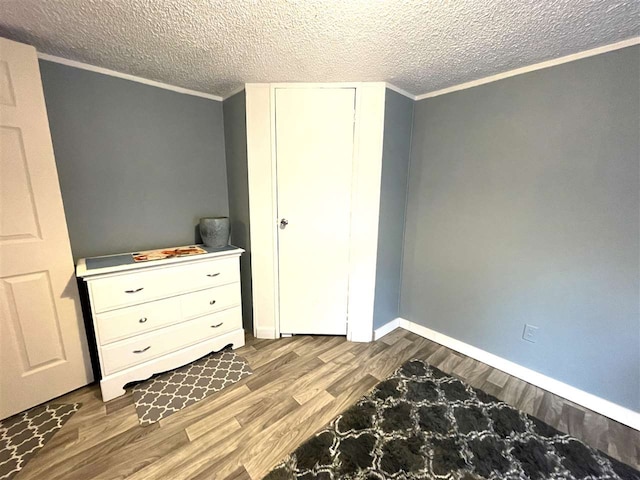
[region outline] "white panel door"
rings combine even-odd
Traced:
[[[4,418],[92,382],[91,366],[88,353],[66,223],[53,153],[36,52],[33,47],[0,38],[0,366],[0,418]]]
[[[347,311],[349,268],[350,215],[354,124],[355,88],[284,88],[275,90],[275,107],[278,221],[283,220],[278,231],[280,332],[284,334],[322,334],[345,335],[347,331]]]

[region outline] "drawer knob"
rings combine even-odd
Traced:
[[[215,277],[219,275],[220,275],[219,271],[218,273],[211,274],[207,274],[207,277]]]
[[[210,305],[214,305],[216,302],[216,300],[212,300],[208,303],[210,303]]]
[[[150,346],[146,346],[148,347],[138,350],[134,350],[133,353],[135,354],[139,354],[143,353],[147,351],[152,347]]]
[[[211,325],[211,328],[217,328],[223,325],[223,322],[220,323],[215,325]]]
[[[147,322],[147,317],[144,317],[139,319],[139,323],[143,323]]]
[[[130,294],[139,292],[143,290],[144,288],[145,287],[141,287],[136,289],[130,290],[125,290],[125,294],[126,293]]]

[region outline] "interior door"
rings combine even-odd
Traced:
[[[277,167],[277,206],[280,224],[278,232],[280,331],[285,334],[321,334],[346,335],[349,268],[350,215],[354,124],[355,88],[284,88],[275,90],[276,155]]]
[[[33,47],[0,38],[0,359],[0,418],[4,418],[92,382],[91,364],[88,353],[66,223],[53,153],[36,52]]]

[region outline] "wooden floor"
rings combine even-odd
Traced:
[[[151,426],[140,427],[130,393],[106,404],[102,403],[97,385],[83,388],[58,399],[63,402],[82,402],[83,406],[25,468],[16,480],[39,479],[146,479],[259,479],[296,447],[411,357],[427,359],[429,363],[517,407],[637,468],[640,464],[640,433],[497,370],[399,328],[378,341],[366,344],[345,342],[344,337],[321,337],[299,336],[277,340],[258,340],[248,336],[246,346],[236,351],[246,358],[254,371],[253,375],[226,389]]]

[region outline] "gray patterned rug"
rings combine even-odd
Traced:
[[[230,349],[211,354],[182,367],[160,375],[135,386],[133,390],[133,397],[140,425],[149,425],[158,421],[238,381],[253,373],[245,359],[237,355]]]
[[[55,434],[74,413],[81,407],[80,403],[71,404],[47,405],[37,407],[16,415],[0,422],[0,480],[12,479],[26,464]]]
[[[264,480],[303,479],[307,480],[352,479],[378,480],[387,479],[430,479],[445,478],[454,480],[501,479],[537,479],[640,480],[640,472],[606,455],[477,389],[471,387],[420,360],[412,360],[401,367],[388,379],[377,385],[375,389],[296,450],[267,476]]]

